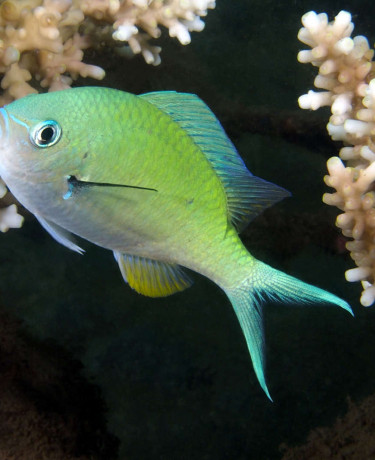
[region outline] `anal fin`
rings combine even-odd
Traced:
[[[153,297],[162,297],[170,295],[183,290],[191,286],[192,281],[179,265],[121,253],[117,251],[114,251],[115,258],[119,265],[120,270],[125,281],[137,292],[146,296]]]

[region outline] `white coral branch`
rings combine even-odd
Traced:
[[[327,128],[332,139],[345,141],[347,145],[340,150],[340,158],[332,157],[327,164],[329,174],[325,178],[326,184],[335,189],[335,193],[327,193],[322,197],[325,203],[339,208],[343,213],[337,217],[336,224],[342,231],[343,235],[352,239],[346,245],[357,267],[346,272],[346,280],[351,281],[361,281],[364,289],[360,301],[365,307],[375,303],[375,111],[375,64],[373,60],[374,51],[370,49],[367,39],[362,36],[350,37],[354,28],[350,13],[341,11],[332,22],[328,22],[327,15],[310,12],[302,17],[303,28],[299,30],[298,38],[312,49],[299,52],[298,57],[299,62],[310,63],[319,68],[319,74],[315,79],[314,83],[317,88],[325,90],[320,92],[310,91],[298,99],[301,108],[315,110],[322,106],[331,106],[332,113]]]

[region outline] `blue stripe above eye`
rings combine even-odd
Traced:
[[[25,127],[28,131],[29,127],[25,122],[23,122],[13,115],[11,114],[8,116],[15,122],[24,127]]]

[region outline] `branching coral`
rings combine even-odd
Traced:
[[[175,37],[184,45],[190,42],[190,31],[202,31],[204,24],[200,17],[207,15],[207,9],[215,7],[215,0],[16,0],[5,0],[0,3],[0,73],[6,74],[1,83],[4,93],[0,104],[36,91],[37,85],[32,80],[39,81],[40,86],[55,90],[66,88],[79,76],[101,79],[106,75],[102,68],[82,62],[84,49],[102,44],[115,46],[116,42],[127,42],[132,52],[142,54],[147,63],[156,65],[160,63],[160,47],[149,44],[149,38],[158,38],[161,34],[160,26],[166,27],[169,31],[170,36]]]
[[[190,42],[190,31],[200,31],[205,27],[201,17],[207,15],[207,9],[215,7],[215,0],[6,0],[0,1],[0,74],[5,74],[0,83],[4,93],[0,98],[0,105],[47,87],[51,91],[68,88],[78,76],[102,79],[105,75],[104,69],[83,62],[84,50],[90,47],[124,45],[125,41],[134,54],[141,53],[147,63],[155,65],[160,63],[160,47],[150,44],[149,40],[161,36],[160,26],[167,28],[171,37],[176,37],[183,45]],[[0,210],[0,231],[5,231],[11,227],[21,226],[22,218],[17,214],[15,206]],[[4,186],[0,182],[0,198],[4,193]]]
[[[18,228],[22,226],[23,221],[23,217],[17,213],[17,208],[15,204],[13,204],[0,210],[0,232],[6,232],[10,228]],[[6,194],[6,189],[5,185],[0,178],[0,199]]]
[[[349,13],[342,10],[330,24],[326,14],[306,13],[302,19],[304,27],[299,30],[298,39],[313,49],[299,52],[298,61],[319,67],[319,73],[314,82],[316,87],[325,91],[318,92],[310,91],[298,99],[301,108],[315,110],[322,106],[331,106],[332,113],[327,128],[332,139],[344,141],[346,146],[341,149],[339,154],[341,158],[335,157],[329,159],[327,165],[329,173],[325,178],[326,184],[337,191],[333,193],[326,193],[323,197],[323,202],[337,207],[344,212],[337,217],[336,225],[342,230],[343,235],[352,239],[346,245],[357,267],[346,272],[346,280],[351,281],[361,281],[364,289],[360,301],[365,307],[375,303],[375,120],[375,63],[372,59],[375,52],[369,48],[368,40],[362,36],[350,37],[354,27]]]

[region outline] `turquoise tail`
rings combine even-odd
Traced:
[[[348,303],[336,296],[324,290],[308,284],[258,261],[252,266],[251,275],[235,288],[225,291],[232,304],[244,334],[257,378],[262,388],[270,400],[272,400],[266,384],[264,371],[265,365],[265,345],[261,302],[266,298],[276,301],[299,304],[333,303],[353,314],[352,310]]]

